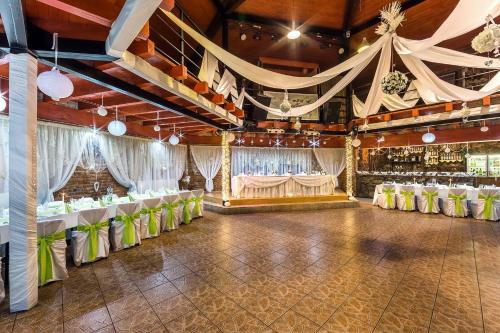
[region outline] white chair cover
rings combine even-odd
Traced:
[[[141,238],[143,239],[156,237],[160,235],[161,229],[160,223],[161,221],[161,198],[149,198],[142,201],[143,208],[140,211],[140,224]]]
[[[180,198],[178,194],[174,194],[172,195],[167,195],[162,197],[162,201],[163,201],[162,205],[161,220],[162,231],[170,231],[178,228],[180,222],[181,210],[179,200]]]
[[[394,209],[396,205],[395,194],[395,185],[383,184],[382,187],[382,192],[377,198],[379,208],[380,207],[386,209]]]
[[[443,199],[443,213],[448,216],[457,217],[464,217],[468,216],[467,199],[467,190],[464,188],[450,188],[447,197]]]
[[[68,274],[66,266],[66,227],[63,220],[57,219],[59,220],[49,220],[37,223],[38,247],[38,267],[39,285],[41,286],[53,281],[62,280],[68,277]]]
[[[0,257],[0,304],[2,304],[2,303],[5,298],[5,289],[4,282],[2,277],[3,271],[3,257]]]
[[[116,251],[131,247],[141,243],[141,233],[140,212],[140,207],[138,203],[124,203],[116,205],[116,215],[111,224],[110,233],[111,244],[114,250]]]
[[[421,213],[440,213],[439,201],[439,197],[438,188],[433,186],[423,186],[421,194],[417,198],[418,208]]]
[[[479,192],[477,201],[472,202],[471,205],[472,214],[475,219],[498,221],[500,218],[500,189],[479,189]]]
[[[204,190],[200,189],[198,190],[194,190],[192,191],[193,199],[192,197],[193,203],[193,207],[191,212],[191,216],[194,220],[194,218],[203,217],[204,205]]]
[[[102,258],[108,257],[110,245],[109,240],[109,213],[107,208],[98,208],[96,209],[83,210],[79,212],[77,230],[72,232],[72,239],[73,257],[75,265],[79,266],[83,263],[92,262]]]
[[[396,194],[396,198],[397,206],[399,210],[408,211],[414,211],[415,209],[415,190],[414,186],[406,185],[401,185],[399,188],[399,192],[400,193]]]
[[[194,206],[194,201],[192,200],[193,196],[191,192],[187,192],[180,192],[179,194],[180,198],[181,216],[181,223],[188,224],[190,223],[192,218],[191,215],[192,210]]]

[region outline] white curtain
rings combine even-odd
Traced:
[[[64,187],[71,177],[80,161],[84,145],[86,145],[90,132],[84,129],[57,126],[46,124],[39,124],[37,129],[38,139],[37,147],[38,189],[38,201],[43,202],[52,201],[54,192]]]
[[[202,62],[198,76],[199,80],[207,82],[209,87],[212,87],[214,80],[215,75],[218,70],[218,60],[211,54],[206,51],[205,50]]]
[[[338,177],[342,172],[345,168],[346,164],[345,153],[345,148],[318,148],[313,150],[316,158],[323,171],[334,177],[335,186],[338,186]]]
[[[214,187],[213,180],[217,174],[221,166],[222,162],[222,148],[219,146],[203,146],[190,146],[191,154],[195,163],[197,168],[205,179],[205,187],[208,192],[212,192]]]
[[[280,149],[276,148],[258,147],[232,147],[232,160],[231,164],[233,176],[244,174],[260,174],[264,175],[271,174],[274,169],[277,174],[285,174],[290,170],[292,174],[311,173],[313,168],[313,154],[311,148],[284,148]]]
[[[8,120],[2,118],[0,121],[0,193],[8,193],[9,189],[8,185],[9,167],[9,130],[8,132],[9,127]]]

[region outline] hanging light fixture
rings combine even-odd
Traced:
[[[104,107],[103,98],[103,94],[101,94],[101,104],[97,109],[97,114],[103,117],[106,116],[107,116],[108,113],[106,108]]]
[[[301,32],[298,30],[294,28],[295,29],[293,29],[287,33],[287,38],[291,40],[293,40],[299,38],[301,36]]]
[[[300,121],[300,119],[298,116],[297,119],[293,126],[293,129],[297,131],[300,131],[302,125]]]
[[[485,121],[483,121],[483,125],[480,129],[481,132],[486,132],[490,129],[489,128],[486,124]]]
[[[121,136],[125,134],[127,129],[125,123],[121,122],[123,121],[118,120],[118,110],[116,106],[115,111],[115,120],[111,121],[108,125],[108,129],[109,133],[115,136]]]
[[[361,140],[357,138],[357,134],[356,137],[352,140],[351,145],[356,148],[360,146],[361,144]]]
[[[169,138],[169,143],[174,146],[178,144],[180,140],[178,136],[175,133],[175,123],[173,129],[173,133]]]
[[[52,98],[53,100],[57,101],[63,98],[69,97],[73,92],[74,88],[73,84],[69,78],[65,75],[61,73],[57,67],[58,53],[58,33],[54,33],[53,38],[53,45],[52,47],[55,51],[55,65],[50,71],[46,71],[39,74],[37,78],[37,85],[40,90],[45,94]]]
[[[282,112],[285,113],[289,112],[291,109],[291,105],[288,99],[288,93],[286,89],[285,91],[284,98],[282,102],[279,107]]]
[[[363,37],[362,41],[360,45],[357,50],[358,53],[360,53],[364,51],[365,50],[370,47],[370,44],[366,38],[367,37]]]
[[[451,152],[451,148],[447,145],[446,144],[444,151],[446,153],[450,153]]]
[[[159,120],[159,112],[158,110],[157,115],[156,123],[153,128],[155,130],[153,131],[159,132],[161,128],[160,127],[158,122]]]
[[[463,156],[467,159],[470,158],[471,154],[470,156],[469,151],[468,141],[466,144],[466,154]]]
[[[235,134],[231,132],[230,131],[227,135],[226,139],[228,143],[233,142],[236,138]]]
[[[423,135],[422,136],[422,141],[425,143],[431,143],[435,141],[436,137],[434,134],[430,132],[430,128],[428,126],[428,132]]]

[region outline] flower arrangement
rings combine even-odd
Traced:
[[[381,23],[380,23],[375,32],[379,35],[383,35],[388,32],[391,33],[395,31],[402,23],[405,19],[405,14],[401,12],[401,2],[395,1],[388,5],[383,8],[380,12]]]
[[[480,32],[477,36],[472,39],[471,45],[474,50],[480,53],[490,52],[495,50],[495,55],[498,56],[499,52],[498,50],[500,46],[500,25],[493,23],[486,25],[483,31]]]
[[[408,77],[404,74],[398,71],[394,71],[388,73],[382,80],[381,84],[383,93],[388,94],[395,94],[404,91],[408,83]]]

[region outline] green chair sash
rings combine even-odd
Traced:
[[[175,228],[174,221],[174,209],[178,207],[179,206],[179,202],[166,202],[161,205],[161,208],[165,209],[167,214],[166,219],[166,225],[169,231]]]
[[[135,200],[135,198],[130,194],[126,195],[128,196],[130,202],[134,202]]]
[[[448,198],[450,198],[454,200],[455,206],[455,215],[458,216],[462,216],[463,214],[462,200],[466,199],[466,194],[455,194],[449,193],[448,196]]]
[[[479,193],[478,198],[484,200],[484,208],[483,217],[486,219],[491,219],[493,213],[494,205],[493,207],[493,202],[497,200],[500,200],[500,195],[484,195],[480,194]]]
[[[65,240],[65,231],[60,232],[42,236],[37,237],[38,253],[38,260],[39,278],[39,282],[41,286],[45,285],[49,280],[53,279],[52,255],[51,248],[52,244],[57,240]]]
[[[393,188],[383,188],[382,191],[386,196],[388,206],[391,207],[393,207],[394,204],[393,199],[393,194],[395,193],[395,189]]]
[[[203,195],[198,197],[193,197],[192,199],[194,203],[193,214],[196,216],[202,216],[202,212],[201,203],[203,201],[204,197]]]
[[[65,209],[65,213],[68,214],[72,213],[72,211],[73,211],[71,206],[67,203],[64,204]]]
[[[145,208],[141,209],[140,214],[143,215],[149,215],[148,224],[148,231],[149,235],[156,235],[158,230],[157,229],[157,224],[158,222],[155,213],[161,211],[161,207],[154,207],[152,208]]]
[[[405,210],[410,210],[411,208],[411,201],[415,193],[412,191],[402,191],[399,193],[405,197]]]
[[[136,243],[136,231],[134,221],[140,217],[140,213],[130,214],[131,215],[125,214],[116,216],[115,219],[116,222],[120,222],[124,224],[124,230],[123,230],[121,242],[123,246],[134,246]]]
[[[437,191],[434,191],[430,192],[423,192],[422,195],[423,196],[427,198],[428,208],[428,212],[431,213],[433,212],[433,207],[434,197],[438,196],[438,192]]]
[[[188,199],[183,199],[179,200],[179,202],[182,206],[183,204],[183,223],[185,224],[189,224],[191,221],[191,213],[189,207],[189,205],[192,201],[193,203],[193,198],[186,198]]]
[[[109,227],[109,221],[103,221],[97,224],[85,225],[78,225],[76,230],[88,233],[89,240],[88,257],[88,261],[93,261],[97,258],[98,244],[98,239],[97,235],[98,231],[102,228]]]

